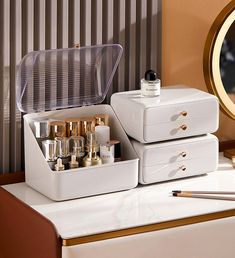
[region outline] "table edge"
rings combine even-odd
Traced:
[[[192,225],[197,223],[201,223],[235,216],[235,209],[227,210],[200,215],[192,216],[185,218],[173,220],[140,226],[133,227],[125,229],[118,230],[90,235],[65,239],[62,238],[62,246],[72,246],[99,241],[111,239],[115,238],[128,236],[157,231],[183,226]]]

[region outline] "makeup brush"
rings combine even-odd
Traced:
[[[196,194],[181,192],[183,193],[176,192],[172,192],[172,196],[179,197],[197,198],[206,199],[223,200],[230,201],[235,201],[235,197],[223,196],[214,195],[202,194]]]

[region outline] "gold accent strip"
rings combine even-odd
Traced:
[[[125,229],[114,231],[103,233],[92,235],[62,240],[62,245],[65,246],[70,246],[104,240],[121,237],[144,233],[173,228],[183,226],[190,225],[203,222],[225,218],[235,216],[235,209],[231,209],[233,210],[228,210],[224,211],[201,215],[180,219],[164,222],[157,223],[143,226],[141,226]]]
[[[217,96],[220,102],[221,107],[223,112],[228,115],[235,120],[235,105],[231,99],[228,95],[224,88],[220,74],[220,62],[219,64],[221,48],[223,43],[224,38],[231,25],[235,20],[235,0],[232,0],[219,14],[212,25],[208,34],[205,45],[203,57],[203,69],[205,81],[209,92]]]

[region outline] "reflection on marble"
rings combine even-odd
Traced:
[[[171,191],[179,189],[184,190],[221,190],[234,191],[235,179],[235,171],[232,167],[231,161],[221,156],[218,170],[203,176],[201,176],[145,186],[140,186],[132,190],[79,199],[61,202],[55,202],[50,200],[32,189],[23,183],[8,185],[4,186],[5,189],[26,203],[53,222],[62,238],[67,239],[75,237],[89,235],[143,225],[178,219],[196,215],[231,209],[235,209],[235,202],[229,201],[183,198],[171,197]]]

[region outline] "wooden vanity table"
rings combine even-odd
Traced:
[[[147,186],[141,186],[132,190],[61,202],[54,202],[29,187],[24,183],[5,185],[0,190],[0,217],[1,225],[0,258],[48,258],[78,258],[110,258],[129,257],[138,258],[142,257],[187,258],[232,258],[235,250],[234,244],[235,234],[235,202],[228,201],[172,197],[170,193],[174,190],[218,190],[235,191],[235,173],[230,160],[221,156],[218,170],[207,175]],[[17,256],[13,256],[17,251]]]

